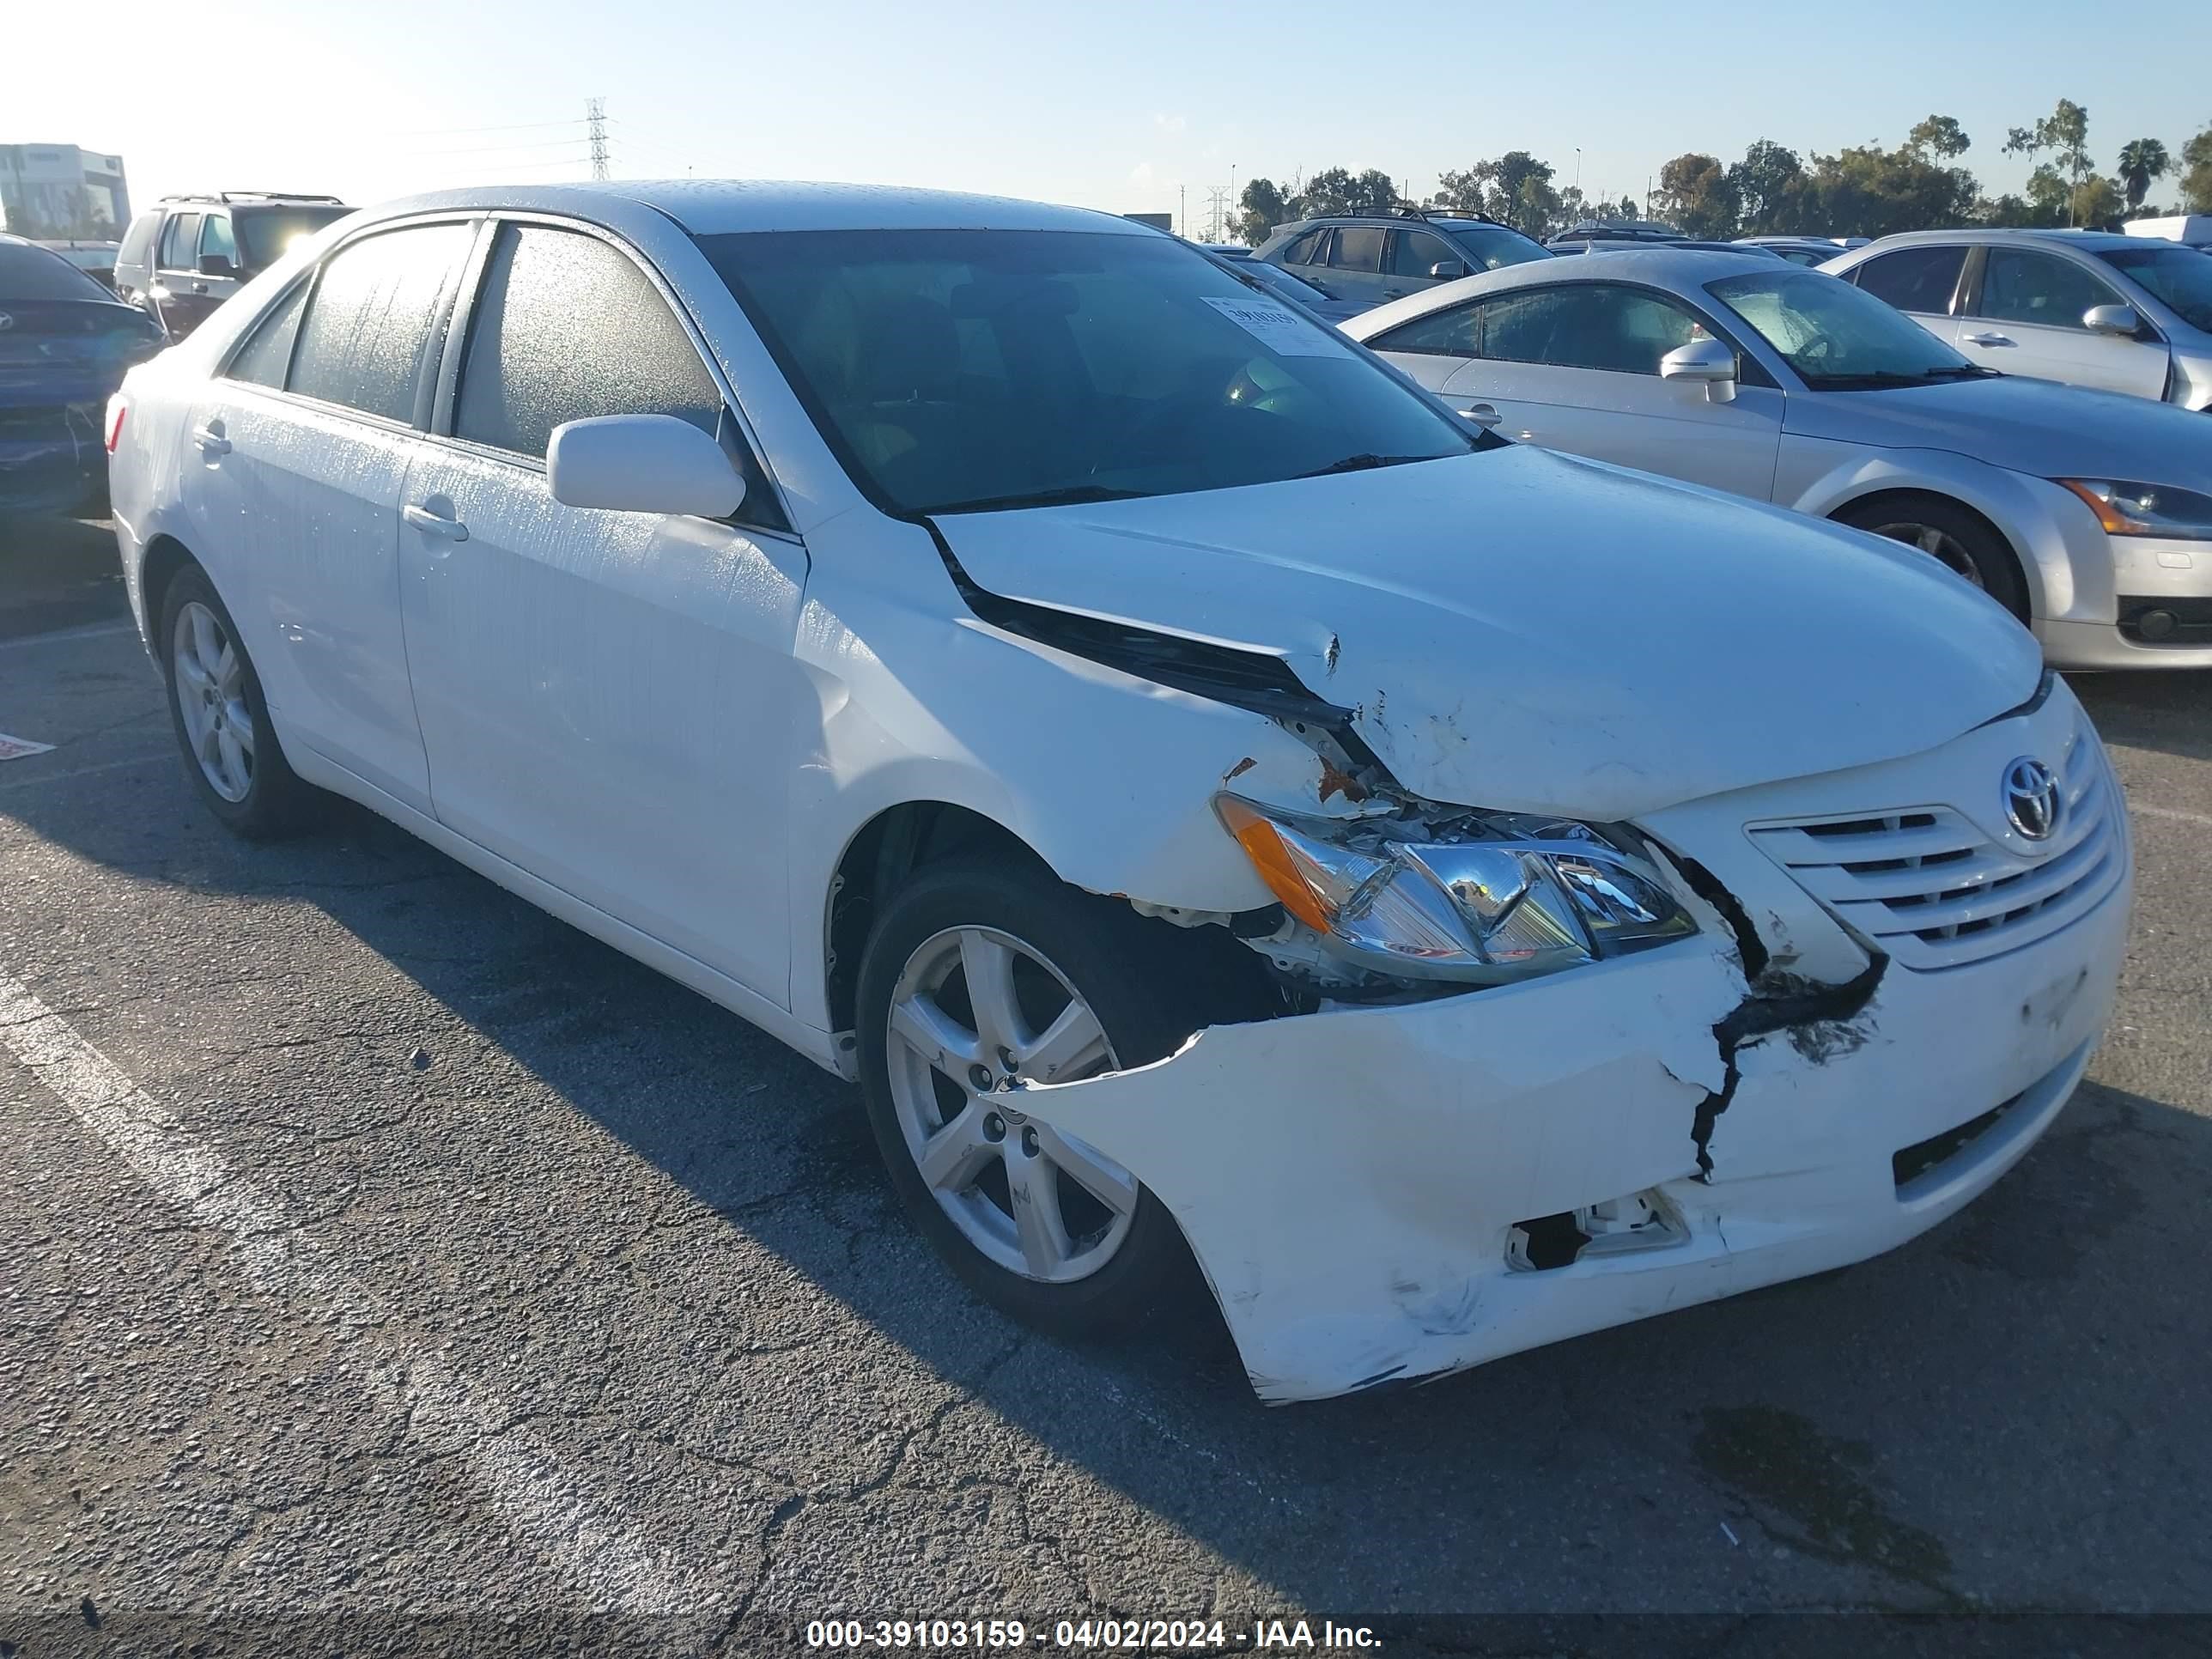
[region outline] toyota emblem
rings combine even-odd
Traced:
[[[2033,757],[2021,757],[2010,763],[2004,775],[2002,791],[2007,816],[2013,828],[2025,839],[2039,842],[2047,839],[2057,827],[2061,799],[2057,778],[2048,766]]]

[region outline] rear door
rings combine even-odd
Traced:
[[[173,213],[166,222],[155,246],[154,281],[150,292],[156,314],[174,337],[187,335],[212,309],[205,283],[198,268],[198,247],[205,213],[197,210]]]
[[[486,263],[466,336],[455,337],[441,439],[425,447],[406,480],[401,543],[408,652],[439,818],[459,834],[787,1007],[788,1003],[787,792],[805,729],[819,722],[818,703],[792,656],[807,562],[697,341],[668,294],[631,252],[582,227],[527,221],[503,224]],[[544,457],[553,428],[572,420],[614,414],[669,414],[718,435],[747,477],[746,500],[733,520],[570,508],[551,497]]]
[[[2056,252],[2012,246],[1990,246],[1956,343],[1973,362],[2007,372],[2155,399],[2164,397],[2169,369],[2169,348],[2146,319],[2142,338],[2130,339],[2091,332],[2081,319],[2094,307],[2130,303],[2117,287],[2086,264]]]
[[[430,811],[428,769],[408,678],[400,615],[398,547],[400,489],[430,407],[431,371],[477,225],[458,219],[378,231],[348,241],[269,307],[225,364],[195,410],[184,495],[204,556],[258,665],[280,732],[411,808]]]
[[[1327,270],[1322,279],[1323,286],[1339,297],[1370,307],[1382,303],[1393,284],[1383,271],[1387,227],[1355,225],[1335,227],[1328,234],[1325,256]]]
[[[1911,317],[1940,339],[1954,343],[1960,331],[1955,304],[1969,251],[1968,244],[1914,245],[1870,258],[1846,273],[1847,279]]]
[[[1455,408],[1487,402],[1501,418],[1497,430],[1510,437],[1766,500],[1771,496],[1784,414],[1779,389],[1739,381],[1733,398],[1714,401],[1701,383],[1662,380],[1658,363],[1668,351],[1716,332],[1704,319],[1672,296],[1625,284],[1581,282],[1517,289],[1480,303],[1477,354],[1459,364],[1442,389]],[[1762,372],[1739,351],[1739,374],[1764,379]]]

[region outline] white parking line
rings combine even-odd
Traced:
[[[196,1139],[125,1073],[19,981],[0,973],[0,1041],[154,1191],[200,1223],[227,1233],[251,1276],[266,1293],[299,1304],[302,1324],[337,1321],[355,1338],[340,1350],[368,1360],[363,1379],[379,1405],[441,1449],[460,1449],[509,1526],[520,1538],[590,1593],[597,1607],[627,1613],[667,1613],[700,1607],[705,1599],[686,1573],[649,1554],[623,1520],[602,1508],[553,1445],[528,1425],[502,1429],[515,1415],[513,1403],[426,1347],[381,1329],[388,1317],[366,1292],[332,1266],[324,1247],[301,1236],[283,1206],[240,1178],[218,1152]]]
[[[2147,816],[2192,823],[2212,829],[2212,815],[2173,808],[2146,805],[2130,801],[2129,806],[2130,811]]]

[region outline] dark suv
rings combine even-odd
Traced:
[[[1410,210],[1389,216],[1346,216],[1298,221],[1279,226],[1255,252],[1252,258],[1281,266],[1336,298],[1369,308],[1445,281],[1548,256],[1543,246],[1509,227],[1476,215],[1425,215]]]
[[[164,325],[173,338],[185,335],[248,279],[275,261],[293,241],[354,210],[335,197],[270,191],[240,191],[169,197],[133,219],[116,256],[113,286],[118,297],[147,311]]]

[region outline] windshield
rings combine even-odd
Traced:
[[[1782,355],[1811,390],[1850,390],[1926,384],[1988,374],[1889,304],[1835,276],[1780,264],[1777,269],[1713,281],[1705,290],[1739,316]]]
[[[857,483],[889,511],[913,514],[1177,494],[1466,453],[1480,446],[1443,412],[1316,319],[1271,296],[1257,282],[1166,237],[1100,232],[872,229],[732,234],[698,238],[702,249],[746,311],[826,440]]]
[[[2099,250],[2099,258],[2128,276],[2196,328],[2212,333],[2212,259],[2198,250],[2176,246]]]
[[[1551,257],[1548,249],[1517,232],[1501,227],[1474,227],[1462,224],[1437,224],[1431,221],[1432,228],[1444,230],[1466,255],[1472,270],[1493,270]]]
[[[353,211],[349,206],[233,209],[232,218],[243,255],[244,269],[258,270],[273,264],[294,241],[327,225]]]
[[[107,290],[55,252],[33,246],[0,242],[0,301],[78,300],[111,301],[113,297]]]

